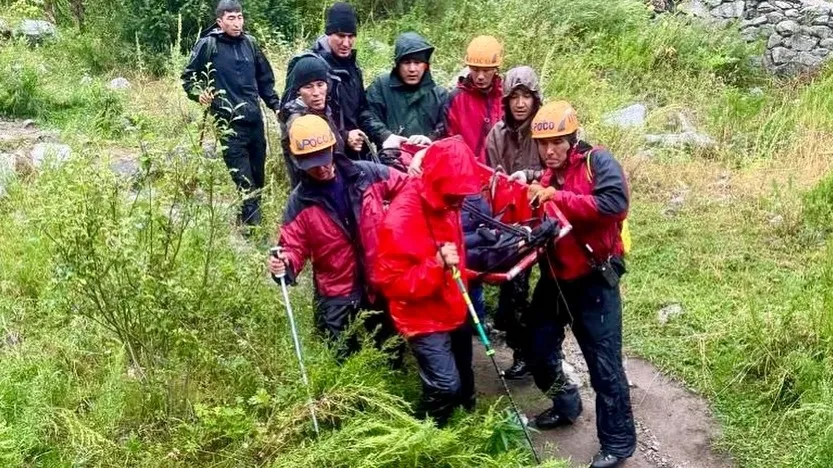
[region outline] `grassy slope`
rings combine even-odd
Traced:
[[[824,155],[829,139],[833,76],[825,72],[810,83],[773,83],[745,67],[747,49],[730,35],[709,32],[678,17],[651,22],[638,1],[557,0],[544,2],[463,1],[443,11],[440,20],[429,20],[418,10],[396,21],[365,25],[360,40],[361,59],[368,78],[388,70],[394,35],[409,28],[425,33],[438,47],[433,68],[437,81],[447,83],[457,68],[466,40],[475,32],[492,32],[506,39],[508,65],[527,63],[542,71],[547,98],[566,97],[575,103],[592,139],[610,146],[630,171],[634,193],[633,232],[636,246],[626,284],[627,346],[678,376],[711,400],[726,431],[720,444],[732,452],[742,466],[828,466],[833,456],[833,385],[830,250],[804,220],[800,192],[813,185],[829,166]],[[70,376],[20,401],[38,402],[22,413],[40,423],[13,418],[0,427],[0,447],[11,447],[6,453],[43,445],[73,460],[99,446],[95,435],[132,434],[106,457],[136,450],[133,460],[154,464],[183,438],[151,429],[165,419],[133,414],[137,389],[121,375],[125,356],[109,352],[82,359],[84,349],[113,349],[112,344],[82,335],[71,325],[50,348],[35,338],[3,372],[13,384],[4,390],[25,394],[54,371]],[[395,422],[383,428],[361,417],[318,445],[302,446],[284,459],[303,464],[349,456],[335,448],[350,446],[372,464],[379,446],[393,446],[398,457],[427,449],[429,459],[446,449],[458,451],[467,434],[457,431],[447,447],[436,442],[437,433],[422,427],[413,436],[414,424],[383,409],[376,413]],[[36,94],[46,109],[62,108],[60,113],[43,112],[41,117],[92,138],[71,141],[92,150],[113,144],[136,147],[136,137],[107,127],[108,93],[65,86],[45,54],[25,57],[29,64],[46,62],[49,72]],[[28,244],[2,243],[3,271],[4,296],[16,298],[2,303],[4,327],[35,327],[33,318],[48,283],[49,256],[40,248],[45,240],[35,238]],[[617,132],[598,125],[602,113],[637,100],[650,104],[648,131],[665,131],[677,110],[687,111],[698,127],[719,139],[716,151],[658,150],[651,160],[636,156],[641,145],[638,132]],[[193,127],[199,115],[184,102],[173,79],[147,82],[139,78],[124,105],[125,113],[139,121],[160,146],[173,145],[187,124]],[[344,384],[352,372],[370,376],[371,388],[388,388],[390,376],[373,371],[372,356],[341,372],[327,364],[328,356],[312,344],[314,380]],[[104,403],[101,417],[80,420],[89,426],[61,425],[58,417],[92,392]],[[190,398],[223,407],[237,405],[203,374],[207,387]],[[19,220],[24,208],[5,212],[2,239],[19,238],[28,230]],[[681,303],[686,312],[663,327],[656,320],[657,310],[670,303]],[[233,438],[218,454],[253,456],[242,444],[254,442],[248,436]],[[186,430],[226,431],[235,420],[233,416],[208,418],[217,428],[196,424]],[[228,384],[245,399],[269,379],[252,378],[246,385]],[[672,196],[685,192],[686,203],[673,217],[662,213]],[[72,119],[73,103],[89,107],[104,119]],[[273,49],[273,64],[278,70],[292,47]],[[413,382],[390,388],[394,394],[413,396]],[[285,386],[293,394],[296,412],[304,412],[298,387]],[[200,451],[173,456],[171,463],[189,463]],[[0,55],[6,66],[24,54],[5,50]],[[306,313],[309,305],[305,287],[294,292]],[[277,197],[269,207],[269,219],[275,220],[281,203]],[[256,320],[243,326],[256,330],[266,325]],[[258,261],[252,252],[246,263],[253,269]],[[91,380],[106,390],[89,390]],[[273,297],[261,308],[276,308]]]

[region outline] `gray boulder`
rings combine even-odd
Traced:
[[[30,153],[30,159],[32,164],[35,168],[39,168],[48,160],[52,160],[57,163],[62,163],[69,159],[72,153],[71,149],[68,145],[47,143],[37,143],[32,149]]]
[[[826,26],[812,26],[811,29],[813,35],[820,38],[826,38],[830,37],[833,32],[830,27]]]
[[[787,18],[780,12],[777,11],[770,13],[765,16],[766,19],[769,23],[777,25],[779,23],[785,20]]]
[[[700,0],[691,0],[677,6],[677,10],[686,14],[697,17],[707,19],[714,19],[710,11],[706,4],[705,4]]]
[[[622,128],[630,128],[644,126],[647,112],[647,108],[645,105],[637,103],[616,111],[605,114],[602,118],[603,124],[613,127]]]
[[[31,42],[36,43],[53,38],[57,35],[57,29],[55,25],[47,21],[26,19],[21,22],[17,29],[18,34],[27,38]]]
[[[130,88],[131,84],[126,78],[121,77],[117,77],[109,82],[108,88],[112,90],[124,90]]]
[[[791,35],[796,33],[800,30],[800,25],[796,21],[790,20],[785,20],[778,23],[775,27],[776,32],[782,35]]]
[[[658,311],[658,320],[660,324],[665,325],[673,318],[680,316],[684,314],[684,310],[681,304],[675,303],[667,306],[663,308]]]
[[[813,69],[819,66],[823,62],[823,58],[807,51],[803,51],[796,56],[794,60],[795,63],[804,67],[808,69]]]
[[[814,17],[811,23],[813,25],[828,25],[830,21],[830,16],[826,15],[820,15],[822,16],[818,16]]]
[[[762,3],[758,4],[757,9],[758,13],[762,14],[766,14],[774,12],[778,9],[770,3],[766,2],[760,2]]]
[[[760,26],[768,22],[768,16],[758,16],[751,19],[743,21],[741,24],[741,27],[748,27],[752,26],[753,27]]]
[[[785,46],[793,50],[799,52],[810,51],[819,43],[819,39],[815,37],[802,35],[797,35],[786,39],[784,42]]]
[[[132,179],[137,177],[140,172],[140,168],[139,161],[134,157],[125,157],[113,160],[110,164],[111,171],[127,179]]]
[[[654,135],[650,134],[645,136],[647,143],[672,148],[676,148],[691,147],[705,149],[714,147],[716,143],[712,138],[704,134],[696,132],[684,132],[676,134],[664,134]]]
[[[774,2],[773,2],[775,7],[785,10],[792,9],[797,7],[801,5],[799,5],[784,1],[776,1]]]
[[[724,3],[711,11],[712,16],[729,19],[737,18],[741,18],[743,15],[745,7],[745,3],[743,0],[740,0],[728,3]]]
[[[790,61],[796,57],[797,53],[791,50],[784,47],[774,47],[770,52],[772,63],[778,65],[786,63]]]

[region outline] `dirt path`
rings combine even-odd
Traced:
[[[632,385],[631,396],[637,428],[638,446],[636,453],[623,466],[627,468],[727,468],[733,466],[729,457],[711,450],[711,443],[719,431],[704,400],[664,376],[649,362],[636,358],[628,358],[626,365],[627,373]],[[586,466],[599,447],[596,436],[594,398],[582,356],[573,337],[569,335],[565,342],[566,368],[573,378],[581,381],[584,412],[574,425],[550,431],[533,432],[533,438],[543,458],[555,457],[569,459],[574,467]],[[530,377],[520,381],[508,381],[520,409],[531,419],[552,404],[543,396]],[[487,396],[502,395],[502,389],[489,360],[482,351],[482,344],[475,342],[474,364],[478,395]],[[511,350],[501,346],[496,346],[496,358],[504,370],[512,361]]]

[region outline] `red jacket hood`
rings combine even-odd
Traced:
[[[464,196],[474,194],[480,191],[475,157],[468,146],[459,136],[441,140],[434,143],[427,150],[422,163],[423,174],[422,179],[423,188],[422,196],[434,209],[442,209],[447,207],[444,197],[450,195]]]

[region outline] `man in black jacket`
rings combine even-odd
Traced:
[[[181,77],[183,86],[189,98],[209,107],[216,119],[226,123],[232,132],[221,137],[221,142],[224,147],[223,158],[237,187],[245,195],[240,220],[247,225],[258,225],[261,219],[259,190],[263,188],[266,147],[263,117],[258,103],[261,98],[273,112],[279,112],[280,100],[274,89],[274,76],[269,62],[252,37],[243,32],[244,20],[240,3],[236,0],[220,0],[215,12],[217,25],[197,42],[192,52],[190,60]]]
[[[362,72],[357,63],[357,54],[354,48],[357,31],[357,18],[353,7],[343,2],[336,2],[327,10],[326,19],[325,34],[319,37],[312,47],[312,52],[322,57],[330,67],[330,72],[338,79],[332,92],[335,113],[340,113],[344,120],[344,130],[348,133],[345,143],[346,155],[352,159],[359,159],[363,151],[362,142],[365,134],[362,130],[365,126],[362,120],[361,113],[367,106]]]

